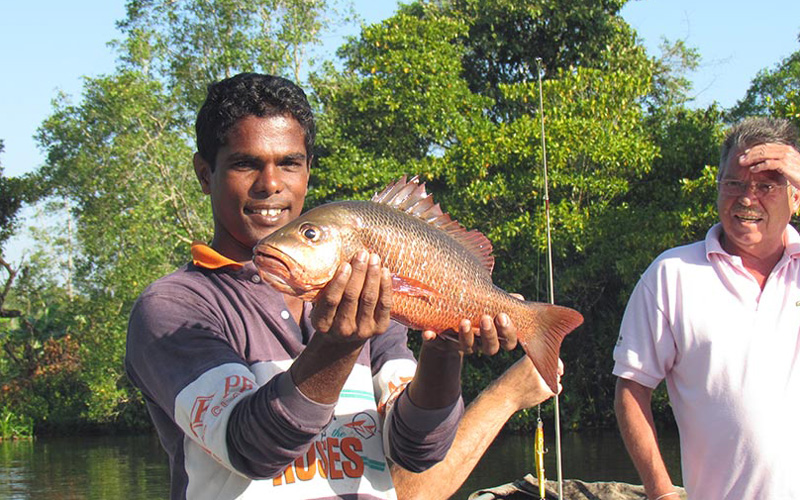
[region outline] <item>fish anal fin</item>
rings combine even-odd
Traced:
[[[393,293],[404,295],[411,297],[418,297],[430,300],[441,295],[438,291],[419,281],[412,278],[396,275],[392,275],[392,287]]]
[[[537,370],[553,393],[558,393],[558,363],[560,347],[565,336],[583,323],[583,317],[579,312],[569,308],[550,304],[538,303],[534,305],[536,318],[535,325],[533,331],[518,332],[519,341],[526,353],[533,362]]]
[[[371,201],[389,206],[407,213],[426,222],[432,226],[446,233],[454,239],[461,245],[491,274],[494,266],[494,258],[492,254],[492,245],[488,238],[477,230],[468,231],[458,222],[442,211],[438,204],[434,204],[433,198],[425,191],[425,184],[420,182],[419,176],[415,176],[408,180],[403,176],[372,197]]]

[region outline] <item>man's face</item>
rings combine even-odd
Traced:
[[[304,132],[297,120],[290,116],[257,117],[247,116],[236,123],[227,133],[225,144],[218,150],[213,173],[208,163],[197,153],[194,159],[195,170],[204,193],[210,194],[215,227],[212,247],[224,256],[237,261],[251,260],[253,248],[258,241],[300,215],[307,190],[311,158],[307,154],[304,141]]]
[[[747,256],[758,258],[765,258],[783,250],[783,234],[792,214],[797,208],[800,196],[789,189],[785,178],[778,172],[773,170],[754,173],[739,164],[739,156],[743,151],[731,153],[720,177],[720,181],[735,180],[748,183],[752,182],[771,183],[780,185],[769,194],[759,196],[750,185],[742,195],[727,195],[718,190],[717,206],[724,233],[723,248],[732,255]]]

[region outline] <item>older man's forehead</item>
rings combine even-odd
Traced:
[[[744,167],[739,164],[739,157],[742,152],[738,152],[729,156],[725,167],[721,173],[720,178],[728,179],[764,181],[779,183],[785,183],[786,179],[781,173],[775,170],[766,170],[755,173],[751,172],[749,167]]]

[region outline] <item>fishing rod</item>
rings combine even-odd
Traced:
[[[539,112],[541,128],[541,145],[544,180],[544,200],[545,210],[549,284],[549,299],[551,304],[555,304],[554,293],[554,276],[552,254],[552,244],[550,218],[549,188],[546,147],[543,100],[542,81],[543,68],[541,58],[535,57],[538,80],[539,104]],[[539,485],[540,499],[545,500],[544,449],[543,424],[541,418],[541,404],[538,408],[537,426],[535,444],[535,452],[537,475]],[[559,397],[557,393],[554,398],[557,478],[559,500],[563,500],[563,482],[561,460],[561,439],[559,401]]]

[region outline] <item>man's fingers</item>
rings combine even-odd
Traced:
[[[359,305],[367,271],[369,255],[366,251],[359,251],[351,262],[352,269],[352,273],[342,294],[342,299],[338,306],[336,313],[336,325],[340,333],[347,335],[353,333],[356,329],[356,315]]]
[[[437,336],[436,332],[430,330],[426,330],[421,333],[423,340],[427,341],[431,341],[436,340]]]
[[[336,316],[338,306],[341,301],[343,293],[349,281],[352,271],[352,266],[348,263],[344,263],[339,268],[331,281],[318,296],[311,313],[311,318],[316,330],[322,333],[327,333],[330,329]]]
[[[393,302],[392,291],[392,275],[388,268],[380,268],[379,275],[379,296],[377,305],[374,312],[374,318],[380,330],[385,331],[389,326],[391,310]]]
[[[359,251],[350,262],[342,264],[338,272],[317,298],[312,314],[312,321],[316,330],[322,333],[334,331],[338,334],[346,337],[360,332],[356,331],[363,325],[365,329],[371,329],[374,325],[373,316],[378,299],[381,282],[381,277],[379,265],[375,264],[376,269],[372,276],[367,280],[368,268],[370,264],[370,255],[365,251]],[[362,316],[358,316],[362,302],[362,294],[368,310],[366,314],[367,322]],[[363,292],[366,285],[367,291]]]
[[[506,313],[499,313],[494,319],[494,324],[496,328],[499,342],[501,347],[505,350],[513,350],[516,346],[518,342],[518,334],[517,330]]]
[[[475,345],[475,337],[472,331],[472,326],[470,320],[464,319],[459,323],[458,334],[458,338],[461,351],[465,353],[472,353]]]
[[[371,254],[369,257],[365,274],[363,285],[360,291],[356,320],[359,329],[371,330],[375,319],[375,312],[380,296],[381,278],[380,257],[376,254]]]
[[[507,314],[501,313],[493,318],[489,315],[482,315],[474,327],[469,319],[462,319],[456,330],[448,330],[452,333],[451,340],[457,340],[458,348],[462,353],[468,354],[478,352],[488,355],[497,354],[501,348],[505,350],[513,350],[518,342],[517,331]],[[429,341],[435,339],[437,335],[434,331],[422,331],[423,339]]]
[[[789,145],[768,143],[769,144],[761,144],[748,149],[739,156],[739,164],[743,167],[749,168],[751,172],[756,173],[764,171],[773,170],[777,171],[784,175],[789,181],[795,184],[800,176],[800,153]]]
[[[498,334],[495,328],[493,320],[490,315],[483,315],[480,319],[479,328],[480,326],[480,349],[484,354],[491,355],[496,354],[500,348],[500,343],[498,339]]]

